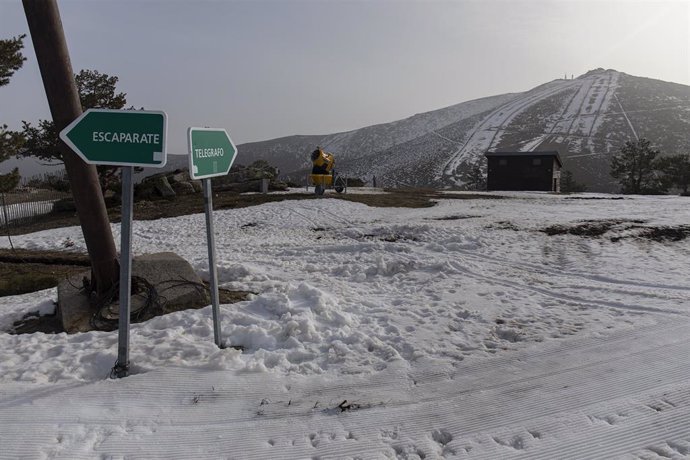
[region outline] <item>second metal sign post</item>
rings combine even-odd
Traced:
[[[219,299],[214,231],[213,226],[213,213],[211,177],[226,175],[229,171],[237,155],[237,150],[225,129],[203,128],[193,128],[188,128],[189,164],[189,171],[191,179],[202,180],[206,221],[209,268],[210,288],[214,326],[214,341],[219,348],[223,348],[220,326]]]

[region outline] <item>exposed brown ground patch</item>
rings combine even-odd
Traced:
[[[45,289],[57,286],[58,282],[75,273],[81,272],[90,265],[88,255],[63,251],[35,251],[23,249],[0,249],[0,296],[13,295]],[[330,190],[324,196],[319,197],[310,192],[285,194],[242,194],[231,192],[214,193],[213,202],[215,210],[249,207],[271,202],[332,198],[365,204],[374,207],[401,207],[414,208],[433,207],[437,199],[500,199],[500,196],[475,193],[448,194],[432,189],[394,189],[384,193],[368,194],[352,193],[338,194]],[[173,200],[160,199],[153,201],[135,201],[133,214],[135,220],[153,220],[204,212],[203,199],[200,194],[177,197]],[[56,228],[79,225],[79,219],[75,212],[60,212],[40,216],[33,222],[10,227],[10,234],[18,235]],[[119,222],[121,217],[121,206],[110,206],[107,211],[111,222]]]
[[[231,192],[214,193],[213,202],[214,210],[240,208],[254,206],[266,203],[294,200],[306,200],[330,198],[362,203],[374,207],[401,207],[414,208],[433,207],[437,199],[501,199],[505,197],[475,193],[448,194],[432,189],[396,189],[385,191],[389,193],[365,194],[338,194],[329,190],[323,197],[318,197],[311,193],[269,194],[242,194]],[[143,200],[135,202],[133,212],[135,220],[152,220],[204,212],[203,199],[200,194],[179,196],[173,200],[159,199],[152,201]],[[79,225],[79,219],[75,212],[61,212],[38,216],[34,222],[10,227],[11,235],[26,234],[48,229]],[[121,218],[121,206],[108,207],[108,214],[111,222],[119,222]]]

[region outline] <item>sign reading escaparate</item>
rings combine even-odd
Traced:
[[[60,138],[78,155],[87,163],[94,164],[120,166],[140,166],[161,168],[166,164],[166,149],[167,117],[165,113],[160,111],[115,110],[105,109],[89,109],[60,132]]]
[[[237,154],[237,149],[225,129],[209,128],[195,128],[193,127],[188,129],[189,157],[189,165],[190,176],[194,179],[205,179],[218,176],[226,175],[229,171],[234,161]]]
[[[92,138],[93,142],[139,143],[156,144],[160,143],[160,134],[140,133],[126,133],[108,132],[94,131]]]

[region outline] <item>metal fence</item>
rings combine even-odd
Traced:
[[[0,194],[0,223],[4,226],[20,225],[34,221],[40,216],[53,212],[54,205],[55,201],[72,196],[69,193],[43,189],[17,189],[16,191]]]
[[[54,184],[66,180],[64,173],[46,174],[21,180],[20,186],[12,192],[0,193],[0,224],[6,231],[9,227],[22,225],[33,222],[41,216],[48,214],[54,211],[55,202],[65,198],[71,197],[71,193],[67,191],[60,191],[47,187],[48,184]]]

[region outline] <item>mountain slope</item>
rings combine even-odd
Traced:
[[[241,162],[249,163],[258,159],[264,159],[277,166],[285,176],[299,182],[303,181],[310,168],[309,153],[318,145],[335,154],[337,171],[352,177],[359,177],[368,181],[375,175],[378,183],[386,186],[405,185],[440,187],[465,187],[467,172],[477,165],[485,170],[484,153],[489,150],[518,151],[543,150],[559,150],[565,168],[573,172],[576,180],[587,185],[590,191],[618,191],[618,186],[609,175],[610,157],[628,141],[644,136],[665,154],[690,152],[690,86],[628,75],[614,70],[596,69],[574,79],[557,79],[522,93],[500,95],[466,102],[390,123],[375,125],[347,132],[325,135],[294,136],[240,145]]]
[[[250,158],[249,162],[260,159],[267,160],[284,172],[289,173],[298,170],[310,168],[309,155],[317,145],[337,154],[337,161],[340,169],[345,162],[356,163],[356,160],[363,159],[426,135],[431,132],[486,111],[515,97],[514,93],[466,102],[431,112],[414,115],[405,119],[384,124],[375,125],[351,131],[327,135],[291,136],[265,141],[243,144],[239,148],[243,158]]]

